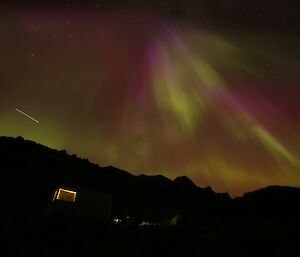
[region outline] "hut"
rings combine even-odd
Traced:
[[[60,187],[55,190],[47,207],[45,213],[45,217],[48,219],[54,220],[62,222],[72,222],[83,221],[101,223],[109,223],[111,220],[111,214],[112,198],[110,194],[106,193],[99,192],[95,192],[83,189],[72,189],[64,187]]]

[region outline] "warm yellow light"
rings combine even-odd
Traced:
[[[56,190],[55,196],[55,200],[60,200],[70,202],[75,202],[76,198],[76,194],[78,194],[74,191],[63,189],[60,188],[60,190],[59,188],[57,192]]]
[[[115,224],[119,224],[123,222],[122,221],[120,218],[117,217],[113,219],[113,223]]]

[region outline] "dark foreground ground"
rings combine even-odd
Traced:
[[[300,223],[285,222],[284,224],[262,223],[256,222],[252,223],[240,221],[228,222],[224,224],[180,225],[165,227],[133,227],[118,225],[72,224],[68,222],[56,223],[31,217],[11,217],[2,218],[2,252],[6,252],[5,256],[80,256],[89,257],[104,256],[108,257],[113,256],[136,256],[140,257],[145,256],[229,256],[233,257],[254,256],[268,256],[277,257],[300,256],[299,235]]]

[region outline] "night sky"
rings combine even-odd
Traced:
[[[185,175],[191,178],[198,186],[210,186],[217,191],[227,191],[233,196],[271,184],[300,186],[300,32],[297,19],[297,1],[287,1],[277,5],[268,0],[262,4],[255,1],[178,1],[107,1],[57,1],[2,4],[0,14],[0,135],[23,137],[56,149],[63,149],[103,166],[112,165],[129,171],[135,174],[161,174],[170,178]],[[36,119],[38,123],[15,110],[20,110]]]

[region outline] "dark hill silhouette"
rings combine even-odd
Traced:
[[[48,201],[53,191],[60,186],[66,186],[72,188],[84,187],[90,190],[111,193],[113,197],[114,208],[115,212],[127,210],[133,214],[138,206],[149,206],[159,214],[161,207],[165,213],[167,208],[168,216],[181,212],[183,208],[190,206],[201,204],[206,204],[209,202],[230,199],[229,194],[217,194],[209,188],[202,188],[198,187],[186,177],[177,178],[173,181],[160,175],[156,176],[147,176],[145,175],[135,176],[125,171],[110,166],[102,168],[98,165],[90,163],[87,159],[82,159],[74,155],[67,154],[65,150],[58,151],[24,139],[20,137],[16,138],[4,137],[0,137],[0,164],[2,180],[6,182],[2,185],[2,197],[6,194],[14,194],[20,198],[24,197],[28,200],[28,193],[32,194],[30,198],[34,203],[40,204],[41,210]],[[162,212],[157,218],[166,218]],[[139,209],[140,216],[144,216]]]
[[[140,256],[223,256],[297,256],[300,225],[300,188],[273,186],[247,193],[242,197],[231,199],[227,193],[215,193],[210,187],[202,188],[197,186],[188,178],[183,176],[172,180],[160,175],[154,176],[141,175],[137,176],[111,166],[103,167],[62,151],[55,150],[22,138],[0,137],[0,169],[1,173],[0,196],[1,209],[0,216],[2,243],[7,246],[13,243],[16,246],[7,248],[11,256]],[[130,216],[138,223],[144,220],[159,222],[167,220],[176,221],[178,226],[156,227],[101,227],[87,223],[78,228],[62,223],[58,224],[48,223],[44,217],[44,211],[54,192],[59,186],[108,193],[112,196],[112,216]]]

